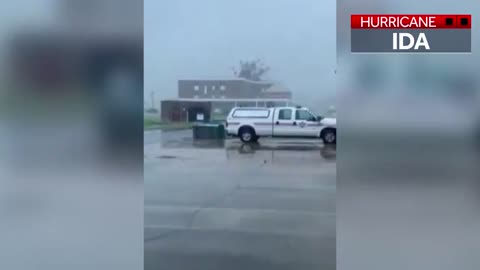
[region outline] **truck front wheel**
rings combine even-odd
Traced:
[[[336,129],[332,128],[325,128],[321,133],[321,137],[325,145],[326,144],[336,144]]]
[[[239,136],[242,142],[253,142],[257,140],[258,139],[253,128],[249,127],[242,127],[239,131]]]

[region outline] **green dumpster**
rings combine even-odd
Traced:
[[[193,139],[196,140],[221,140],[225,139],[225,129],[223,124],[201,123],[195,123],[192,128],[193,132]]]

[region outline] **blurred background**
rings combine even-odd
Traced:
[[[479,217],[477,209],[479,188],[478,181],[478,146],[480,118],[479,107],[478,55],[479,41],[475,26],[472,30],[472,54],[418,54],[400,55],[390,54],[374,55],[350,54],[350,14],[473,14],[473,22],[480,8],[478,2],[464,1],[394,1],[366,0],[362,1],[338,0],[337,5],[337,108],[340,128],[338,149],[337,186],[337,239],[338,269],[478,269],[480,263],[477,258]]]
[[[141,94],[143,90],[143,1],[129,0],[76,1],[66,0],[24,0],[2,2],[0,9],[0,219],[0,249],[4,255],[0,263],[1,269],[143,269],[143,264],[143,144]]]

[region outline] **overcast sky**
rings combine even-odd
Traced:
[[[296,102],[312,107],[334,105],[335,90],[336,36],[336,2],[332,0],[323,1],[315,0],[243,0],[239,1],[223,0],[144,0],[145,96],[149,98],[151,90],[156,92],[157,105],[162,98],[174,98],[177,94],[177,80],[182,78],[233,77],[231,68],[238,65],[238,61],[260,58],[272,69],[266,78],[280,82],[292,91]],[[38,19],[48,21],[55,10],[54,0],[28,0],[21,3],[7,1],[2,5],[0,30],[10,28],[12,23],[18,25],[22,23],[22,18],[28,17],[29,23]]]
[[[144,26],[145,66],[145,97],[154,90],[157,99],[177,97],[177,79],[212,77],[225,77],[232,76],[231,68],[241,60],[260,58],[272,68],[267,78],[279,82],[292,90],[295,101],[310,107],[326,106],[335,102],[335,77],[334,72],[336,61],[335,21],[336,13],[336,2],[331,0],[324,1],[312,0],[244,0],[240,1],[218,0],[183,0],[167,1],[145,0]]]

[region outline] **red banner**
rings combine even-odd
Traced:
[[[383,15],[379,14],[351,14],[351,28],[354,29],[436,29],[434,28],[443,29],[447,29],[451,28],[456,29],[471,29],[471,15],[463,14],[447,15],[449,14],[433,15],[403,15],[387,14]]]

